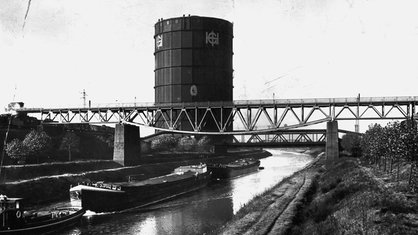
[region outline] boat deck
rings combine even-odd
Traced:
[[[120,186],[130,187],[134,187],[148,185],[160,184],[163,183],[176,181],[192,177],[193,176],[198,174],[194,172],[186,172],[182,174],[174,173],[167,175],[152,178],[136,182],[131,182],[123,184]]]
[[[241,167],[250,165],[255,164],[260,161],[256,160],[247,160],[241,159],[224,165],[226,167]]]

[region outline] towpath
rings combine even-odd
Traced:
[[[261,234],[265,235],[270,234],[284,234],[289,227],[296,212],[296,207],[303,199],[304,195],[311,185],[317,171],[322,165],[322,156],[320,156],[302,170],[283,180],[281,183],[274,187],[269,191],[258,197],[245,206],[248,211],[242,216],[238,215],[239,218],[232,221],[222,228],[219,234],[244,234],[248,235],[257,234]]]

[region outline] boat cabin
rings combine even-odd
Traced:
[[[198,164],[200,165],[193,165],[181,166],[175,169],[174,172],[177,173],[184,173],[189,171],[201,174],[207,172],[207,168],[206,164],[202,163]]]
[[[0,230],[6,230],[11,229],[17,227],[19,227],[24,221],[23,222],[22,198],[8,198],[8,197],[4,195],[0,195],[0,215],[1,219]]]

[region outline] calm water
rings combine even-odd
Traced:
[[[198,191],[192,192],[169,201],[144,209],[122,213],[85,215],[77,226],[63,232],[60,234],[144,234],[148,235],[159,234],[209,234],[229,221],[238,210],[255,196],[276,184],[282,179],[301,168],[311,161],[312,159],[309,155],[272,149],[270,152],[274,155],[261,160],[261,165],[264,169],[251,174],[229,180],[225,180],[212,183],[207,187]]]

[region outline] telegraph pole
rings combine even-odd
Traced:
[[[81,91],[83,102],[83,106],[85,109],[86,105],[86,98],[87,94],[84,88],[82,92]]]
[[[357,97],[357,116],[355,126],[355,132],[358,133],[360,132],[359,127],[359,115],[360,99],[360,92]]]

